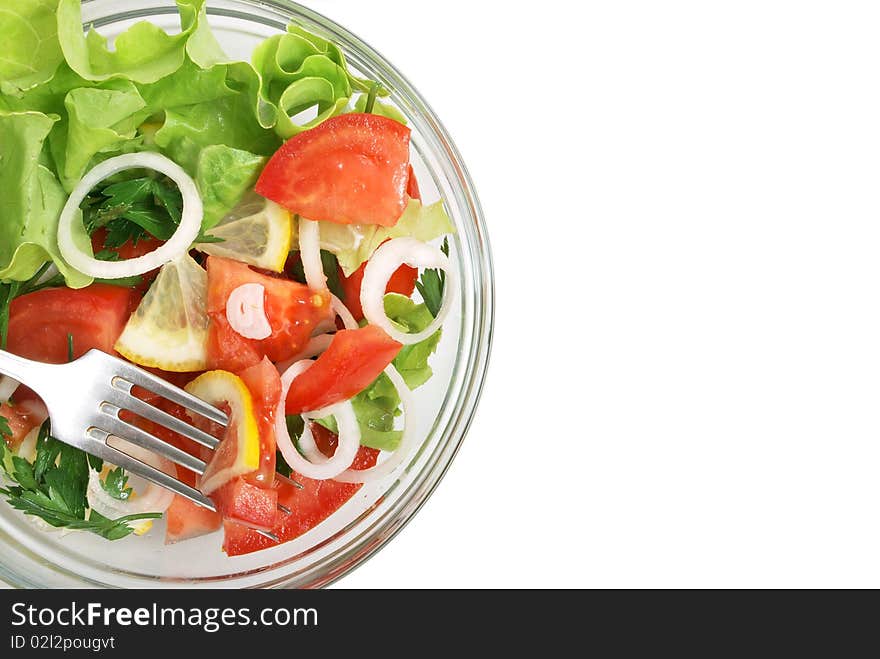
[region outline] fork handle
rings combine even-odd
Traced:
[[[0,374],[8,376],[32,388],[34,383],[34,377],[37,375],[44,365],[18,356],[0,349]]]

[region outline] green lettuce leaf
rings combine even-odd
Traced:
[[[292,32],[271,37],[257,47],[252,57],[252,64],[261,77],[260,98],[278,109],[275,129],[279,136],[286,139],[318,124],[330,117],[342,113],[347,106],[352,93],[351,80],[346,69],[345,61],[338,49],[330,51],[327,43],[295,26],[291,26]],[[306,121],[296,122],[291,118],[311,108],[316,108],[316,117]]]
[[[396,417],[400,415],[400,398],[393,384],[388,377],[383,374],[370,386],[351,400],[361,431],[361,444],[366,447],[388,451],[396,450],[402,438],[402,431],[394,429]],[[338,433],[338,426],[334,417],[327,417],[317,422],[332,432]]]
[[[371,113],[392,119],[406,126],[407,122],[405,115],[392,105],[376,100],[372,109]],[[361,94],[354,105],[354,112],[363,113],[366,111],[366,106],[369,98],[367,94]]]
[[[224,216],[237,205],[244,195],[255,183],[265,163],[265,158],[248,152],[221,145],[212,145],[202,150],[199,157],[196,176],[196,183],[201,194],[204,207],[203,229],[209,229],[217,225]]]
[[[66,116],[66,131],[57,131],[53,140],[53,148],[60,179],[66,190],[71,191],[89,168],[94,156],[102,152],[108,155],[116,155],[124,149],[126,144],[136,138],[138,128],[150,115],[144,100],[134,85],[128,81],[118,80],[107,83],[106,88],[80,88],[71,90],[65,98]]]
[[[45,140],[57,119],[38,112],[14,113],[0,112],[0,150],[3,154],[3,165],[0,169],[0,280],[28,280],[48,260],[54,260],[69,286],[80,287],[89,284],[91,279],[69,267],[61,257],[57,245],[57,226],[60,213],[66,201],[66,196],[55,175],[40,162]]]
[[[329,222],[319,222],[320,228],[321,248],[335,254],[346,276],[350,275],[369,259],[378,247],[387,240],[400,237],[413,237],[425,243],[456,231],[441,201],[425,207],[417,200],[410,200],[405,212],[394,227],[383,227],[375,225],[346,225]],[[298,232],[294,237],[293,248],[298,250]]]
[[[434,335],[416,344],[404,346],[394,361],[394,365],[410,389],[414,389],[426,383],[432,377],[433,372],[429,364],[429,358],[436,351],[442,336],[442,330],[438,330]],[[398,294],[388,294],[385,298],[385,308],[387,316],[405,332],[416,333],[423,331],[434,321],[434,317],[425,304],[418,304],[409,298]]]
[[[106,38],[93,29],[83,36],[80,0],[60,0],[57,10],[58,37],[65,60],[72,70],[86,80],[101,81],[119,77],[140,83],[152,83],[170,75],[182,66],[187,54],[197,63],[207,67],[225,58],[208,32],[209,28],[205,19],[204,0],[178,0],[181,17],[181,32],[172,36],[154,24],[147,21],[138,22],[116,38],[112,49],[108,47]],[[192,37],[194,46],[187,48]]]
[[[267,157],[275,152],[280,144],[275,134],[260,127],[253,118],[253,110],[241,94],[220,99],[210,104],[201,104],[170,110],[166,114],[165,123],[155,136],[156,144],[171,158],[191,174],[196,171],[202,150],[213,145],[221,145]]]
[[[0,59],[0,90],[5,94],[16,94],[50,80],[63,58],[57,34],[56,10],[59,0],[1,0],[0,5],[0,32],[3,36],[3,55]]]
[[[90,280],[74,273],[59,258],[54,235],[58,203],[95,164],[116,154],[158,149],[196,178],[206,206],[205,228],[215,225],[253,183],[265,157],[275,152],[284,138],[335,114],[350,110],[352,97],[367,91],[371,84],[352,75],[339,47],[292,24],[286,34],[270,39],[256,50],[253,64],[228,59],[209,28],[203,0],[178,0],[181,30],[173,35],[148,22],[137,23],[110,43],[93,28],[83,35],[80,0],[0,0],[0,28],[6,40],[0,64],[0,110],[7,115],[40,113],[41,121],[5,120],[3,151],[26,138],[33,148],[25,153],[31,168],[17,173],[5,166],[3,185],[16,193],[3,201],[4,223],[0,230],[0,273],[7,278],[25,278],[47,259],[55,260],[72,285],[85,285]],[[365,236],[326,233],[339,248],[343,268],[350,273],[388,236],[415,235],[409,224],[417,220],[424,239],[431,239],[452,225],[441,211],[410,215],[392,231],[364,228]],[[297,123],[289,117],[316,106],[319,119]],[[88,251],[88,236],[77,230],[76,239]],[[37,123],[49,132],[35,139]],[[386,113],[385,106],[377,104],[377,112]]]

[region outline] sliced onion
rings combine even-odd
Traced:
[[[19,409],[23,411],[28,418],[30,422],[40,425],[49,417],[49,412],[44,402],[40,399],[29,399],[18,403]]]
[[[171,160],[157,153],[143,152],[123,155],[106,160],[94,168],[84,176],[68,199],[60,216],[58,230],[58,242],[61,255],[72,267],[85,274],[96,278],[115,279],[143,274],[154,270],[186,253],[198,236],[203,216],[203,204],[194,181],[184,170]],[[135,258],[113,262],[101,261],[85,253],[75,244],[73,234],[74,224],[79,218],[78,212],[81,203],[92,189],[103,180],[122,171],[137,168],[155,170],[171,178],[179,187],[183,202],[180,225],[170,239],[151,253]]]
[[[0,376],[0,403],[3,403],[9,400],[21,384],[19,382],[7,376]]]
[[[299,241],[300,255],[307,284],[313,290],[322,291],[327,289],[327,280],[321,259],[320,246],[320,232],[318,223],[301,218],[299,222]]]
[[[281,375],[282,393],[276,419],[276,439],[278,448],[288,465],[295,471],[305,477],[317,480],[329,480],[346,471],[354,461],[360,446],[361,434],[351,401],[340,403],[324,410],[307,413],[302,415],[305,422],[305,428],[300,442],[303,449],[314,447],[314,439],[308,426],[311,419],[335,416],[339,429],[339,441],[336,452],[332,458],[312,453],[313,459],[309,460],[305,458],[297,451],[289,434],[286,422],[285,404],[290,388],[295,379],[311,367],[315,363],[306,359],[294,364]]]
[[[272,335],[272,329],[265,311],[265,287],[257,283],[248,283],[240,286],[231,292],[226,307],[226,317],[232,329],[245,338],[249,339],[262,340]]]
[[[18,456],[32,463],[33,463],[36,457],[37,442],[40,434],[40,426],[38,425],[26,434],[16,452]]]
[[[100,473],[90,469],[87,497],[90,507],[102,515],[112,519],[128,515],[144,513],[164,513],[170,506],[175,496],[172,492],[145,480],[145,485],[134,492],[129,500],[123,501],[111,497],[102,486]],[[175,467],[170,461],[140,447],[114,436],[109,443],[115,448],[159,470],[172,475],[176,473]],[[148,529],[150,520],[131,523],[136,529],[140,528],[142,533]]]
[[[364,470],[358,470],[350,469],[335,477],[336,481],[348,483],[368,483],[380,480],[393,473],[414,450],[416,442],[415,403],[411,391],[393,365],[389,365],[384,371],[396,388],[400,396],[404,414],[404,426],[403,433],[399,447],[382,462],[374,467]]]
[[[418,343],[432,336],[442,325],[452,308],[458,289],[458,281],[456,271],[452,268],[448,258],[439,248],[411,238],[396,238],[385,243],[378,248],[367,264],[364,275],[361,292],[361,302],[365,317],[369,322],[382,328],[392,338],[405,345]],[[443,303],[435,320],[422,332],[411,334],[402,331],[386,316],[384,300],[389,280],[399,267],[404,264],[418,268],[436,268],[446,271],[445,287]]]
[[[334,295],[331,295],[331,308],[342,320],[345,328],[349,330],[358,329],[359,325],[350,311],[340,299]]]

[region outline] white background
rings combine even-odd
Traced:
[[[476,181],[494,243],[498,296],[497,338],[486,394],[462,452],[438,491],[396,540],[340,584],[344,587],[880,587],[880,295],[880,187],[880,6],[867,2],[514,2],[314,0],[307,3],[361,35],[412,79],[454,136]]]

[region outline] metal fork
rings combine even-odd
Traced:
[[[168,443],[122,418],[127,412],[155,423],[212,450],[221,442],[217,438],[135,396],[132,389],[139,387],[183,407],[189,412],[225,427],[229,423],[226,414],[183,390],[136,366],[97,350],[91,350],[79,359],[58,366],[31,361],[0,350],[0,372],[28,386],[42,398],[49,412],[53,437],[182,496],[209,510],[216,511],[214,503],[198,490],[110,445],[115,437],[149,450],[199,475],[203,474],[207,466],[204,461]],[[274,534],[264,531],[257,531],[270,539],[279,540]],[[279,509],[286,513],[291,512],[280,505]]]

